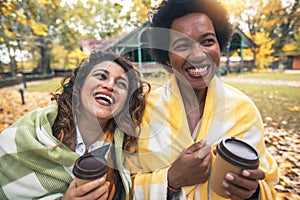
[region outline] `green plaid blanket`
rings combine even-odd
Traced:
[[[27,114],[14,123],[12,126],[4,130],[0,135],[0,200],[11,199],[11,200],[34,199],[52,200],[63,195],[73,178],[72,170],[75,160],[80,156],[68,148],[64,145],[61,145],[56,148],[52,148],[59,142],[52,134],[52,126],[57,115],[58,108],[56,102],[47,107],[35,110]],[[114,135],[115,150],[117,167],[121,176],[123,184],[122,199],[128,199],[131,186],[131,181],[130,172],[125,160],[122,148],[124,135],[122,131],[117,128]]]
[[[54,199],[62,195],[73,178],[72,171],[73,164],[79,155],[69,149],[64,144],[54,149],[50,148],[56,145],[58,141],[52,134],[51,127],[57,115],[57,104],[55,103],[45,108],[35,110],[27,114],[14,123],[12,126],[4,130],[0,135],[0,200],[9,199],[15,200],[22,199]]]

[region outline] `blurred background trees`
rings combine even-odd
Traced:
[[[257,56],[256,59],[256,66],[259,68],[267,67],[270,61],[277,59],[272,56],[275,54],[281,54],[300,55],[299,48],[297,49],[300,45],[299,37],[300,17],[300,0],[229,0],[220,0],[226,7],[230,13],[232,22],[243,29],[254,42],[260,47],[256,49]]]
[[[0,72],[10,72],[12,76],[16,76],[16,72],[33,70],[38,73],[43,74],[51,73],[53,68],[61,68],[68,69],[74,67],[85,56],[80,49],[80,45],[81,39],[100,39],[117,38],[139,26],[149,19],[148,10],[160,1],[148,0],[71,0],[1,0],[0,5]],[[221,0],[228,10],[233,23],[247,33],[249,37],[255,41],[259,46],[256,50],[257,67],[263,68],[267,66],[270,61],[274,60],[273,54],[278,53],[286,53],[299,55],[300,39],[300,16],[299,18],[300,9],[299,0]]]

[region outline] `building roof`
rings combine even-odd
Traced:
[[[133,31],[129,33],[119,40],[107,47],[107,49],[116,48],[137,48],[144,44],[143,39],[145,40],[145,38],[143,34],[146,30],[150,23],[151,22],[147,21],[139,27]],[[234,27],[234,33],[231,40],[230,45],[230,50],[234,51],[235,50],[241,48],[253,48],[257,47],[253,40],[246,36],[244,32],[239,28],[238,27]]]

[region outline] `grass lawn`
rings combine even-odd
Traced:
[[[254,84],[244,83],[233,83],[229,82],[227,83],[237,88],[242,91],[246,94],[254,101],[261,113],[264,122],[269,126],[274,126],[278,128],[293,129],[300,131],[300,123],[299,125],[300,117],[300,88],[298,87],[277,86],[265,85]]]
[[[53,92],[59,88],[61,83],[61,80],[64,78],[59,77],[57,78],[56,78],[45,80],[32,82],[28,82],[27,85],[26,91],[29,92]]]
[[[276,72],[264,72],[254,73],[246,72],[244,73],[232,73],[227,75],[227,76],[232,77],[247,78],[262,79],[275,80],[279,80],[300,81],[300,75],[299,73],[295,74],[289,73],[291,74],[286,73]]]

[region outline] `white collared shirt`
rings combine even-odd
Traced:
[[[85,145],[80,132],[77,123],[76,126],[76,137],[75,152],[81,156],[84,155],[84,154],[86,150],[86,145]],[[101,141],[97,140],[89,147],[88,152],[94,151],[94,150],[102,147],[106,145],[110,145],[109,151],[111,147],[112,146],[111,144],[104,141]],[[108,150],[105,156],[107,159],[108,154]]]

